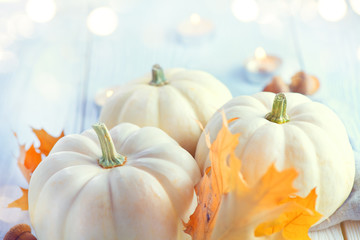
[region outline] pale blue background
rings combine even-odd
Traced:
[[[96,92],[101,88],[122,84],[134,78],[139,77],[150,71],[152,65],[159,62],[164,68],[179,67],[208,71],[229,87],[234,96],[255,93],[262,90],[272,76],[257,77],[257,82],[248,81],[243,66],[244,61],[253,54],[256,47],[261,46],[267,51],[282,58],[283,64],[277,73],[289,82],[290,76],[301,69],[318,77],[321,83],[321,88],[312,98],[322,102],[337,112],[347,128],[354,149],[360,151],[360,62],[356,52],[360,45],[360,17],[349,8],[346,17],[338,22],[327,22],[317,14],[311,21],[302,21],[299,14],[309,0],[299,1],[286,0],[258,1],[260,8],[259,20],[248,23],[241,22],[234,17],[230,8],[232,2],[224,0],[176,1],[154,0],[147,1],[143,0],[100,1],[92,0],[57,1],[57,13],[54,19],[47,23],[33,23],[34,33],[30,38],[15,36],[13,42],[1,48],[13,52],[16,57],[14,68],[6,73],[0,73],[0,147],[0,238],[13,224],[27,219],[27,215],[16,210],[9,223],[3,222],[5,207],[8,202],[20,196],[17,186],[27,187],[27,183],[22,177],[16,165],[16,159],[18,148],[13,132],[18,134],[20,142],[30,145],[35,139],[30,127],[43,128],[53,135],[58,135],[64,128],[66,134],[77,133],[90,127],[97,119],[98,110],[93,101]],[[176,26],[194,12],[213,22],[216,27],[212,37],[198,44],[185,44],[180,41],[176,32]],[[119,24],[116,30],[112,35],[104,37],[97,36],[89,32],[86,26],[86,18],[91,10],[102,6],[112,6],[117,13]],[[0,0],[0,37],[7,34],[6,20],[16,13],[24,13],[26,1],[22,0],[8,1]],[[55,87],[56,94],[50,95],[39,90],[39,76],[45,76],[53,79],[47,87],[51,89]],[[261,18],[270,13],[277,18],[277,23],[261,24]]]

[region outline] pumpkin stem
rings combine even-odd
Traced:
[[[152,68],[152,79],[150,83],[148,84],[156,86],[161,86],[167,84],[167,80],[165,79],[164,72],[160,65],[158,64],[154,64]]]
[[[124,165],[126,161],[126,157],[116,152],[115,147],[109,132],[107,128],[104,123],[97,123],[93,125],[92,126],[96,133],[100,142],[100,144],[102,152],[102,156],[98,161],[99,165],[104,168],[111,168]]]
[[[266,114],[265,118],[270,121],[275,123],[280,124],[285,123],[289,121],[289,117],[286,112],[287,102],[286,98],[284,93],[279,93],[275,96],[272,108],[272,110],[270,113]]]

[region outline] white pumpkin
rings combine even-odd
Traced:
[[[229,124],[229,128],[232,133],[241,133],[235,153],[242,161],[242,173],[247,182],[252,185],[264,174],[270,165],[274,162],[277,169],[281,170],[294,167],[300,174],[293,184],[299,191],[298,195],[305,197],[314,186],[318,195],[316,209],[326,218],[330,216],[346,199],[351,191],[353,185],[355,170],[354,156],[345,128],[335,113],[323,104],[312,101],[303,95],[295,93],[278,94],[275,99],[275,93],[262,92],[251,96],[239,96],[226,103],[211,119],[205,129],[210,135],[210,139],[214,140],[222,125],[222,110],[226,115],[227,119],[238,118]],[[199,141],[195,157],[202,171],[211,164],[208,157],[209,151],[203,134]]]
[[[79,240],[100,239],[104,240],[127,239],[176,239],[181,233],[178,227],[182,220],[186,221],[194,207],[194,186],[198,181],[201,175],[198,167],[192,156],[165,133],[157,128],[149,127],[141,128],[129,123],[123,123],[112,129],[109,133],[103,124],[94,125],[95,131],[91,130],[86,131],[81,134],[68,135],[59,140],[49,155],[37,168],[31,178],[29,189],[29,211],[32,225],[39,240]]]
[[[146,126],[151,126],[158,127],[166,132],[180,144],[184,148],[194,155],[197,143],[202,131],[198,124],[199,122],[204,126],[217,109],[232,98],[231,94],[224,84],[208,73],[200,71],[188,70],[177,68],[163,71],[159,65],[154,65],[152,72],[152,77],[150,74],[130,82],[118,89],[102,108],[100,116],[100,121],[105,123],[110,129],[123,121],[133,123],[141,127]]]

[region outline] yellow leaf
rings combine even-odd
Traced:
[[[28,210],[28,189],[25,189],[20,187],[21,191],[22,189],[23,194],[20,198],[16,200],[9,204],[8,203],[8,208],[20,208],[20,209],[25,211]]]
[[[59,137],[54,137],[49,134],[43,129],[38,130],[36,129],[32,129],[35,134],[39,140],[40,141],[40,145],[39,150],[46,156],[48,155],[52,148],[58,140],[64,136],[64,132],[63,130]]]
[[[289,203],[294,203],[297,205],[281,214],[278,218],[272,221],[264,223],[258,226],[255,232],[255,236],[263,236],[270,235],[277,232],[282,232],[284,239],[299,240],[303,240],[310,239],[308,235],[308,231],[310,227],[318,221],[323,216],[315,210],[315,205],[317,196],[315,188],[308,194],[308,196],[304,198],[297,196],[293,198],[289,197],[283,201],[284,204]]]
[[[189,222],[185,224],[185,232],[191,235],[193,240],[202,239],[209,239],[215,224],[216,217],[220,203],[221,198],[224,193],[224,190],[228,191],[231,184],[230,178],[223,176],[224,170],[224,166],[226,165],[226,161],[222,161],[232,152],[233,152],[237,144],[239,135],[232,135],[229,131],[225,124],[218,136],[210,148],[211,167],[207,169],[205,174],[195,188],[196,193],[198,197],[198,205],[193,214],[190,218]]]
[[[277,171],[273,165],[271,165],[263,177],[252,187],[245,189],[241,186],[235,185],[237,187],[223,197],[220,208],[216,225],[211,239],[255,239],[254,231],[257,225],[264,221],[264,219],[271,220],[275,218],[285,210],[287,206],[283,206],[279,207],[279,204],[291,194],[295,193],[296,189],[293,188],[292,183],[297,176],[295,169],[289,169],[282,171]],[[229,170],[231,171],[235,159],[230,162]],[[239,175],[234,173],[234,177]]]
[[[218,185],[219,193],[222,194],[229,192],[232,186],[236,185],[237,186],[240,184],[244,188],[246,188],[246,183],[242,181],[238,177],[238,172],[241,166],[241,163],[236,157],[233,153],[238,143],[238,139],[241,134],[233,134],[229,131],[225,120],[224,119],[222,128],[218,133],[217,137],[211,146],[209,155],[211,162],[211,176],[213,176],[213,182],[211,183]],[[233,159],[237,162],[236,169],[231,170],[228,166],[228,160]]]
[[[295,169],[291,168],[280,171],[276,170],[274,164],[272,164],[267,171],[263,176],[252,189],[252,194],[253,198],[257,200],[257,208],[266,208],[270,206],[277,205],[283,200],[291,194],[298,192],[292,185],[298,174]]]
[[[189,222],[185,224],[185,232],[191,235],[194,240],[212,239],[216,240],[247,239],[303,239],[311,225],[318,221],[319,214],[313,211],[317,197],[315,193],[310,194],[307,198],[293,197],[297,191],[292,185],[298,174],[294,168],[278,171],[273,163],[255,185],[249,186],[244,179],[241,173],[241,160],[236,157],[234,151],[238,143],[239,134],[232,134],[228,128],[226,119],[223,114],[223,126],[214,142],[210,145],[210,154],[211,166],[195,188],[198,198],[198,205]]]
[[[240,172],[241,166],[241,161],[235,156],[234,151],[238,143],[239,134],[232,134],[228,129],[226,119],[223,126],[210,148],[210,154],[211,166],[196,187],[196,191],[199,203],[189,222],[185,225],[186,229],[185,231],[192,236],[194,240],[201,239],[209,239],[212,235],[215,224],[217,228],[214,239],[225,239],[231,236],[228,234],[232,232],[237,232],[236,229],[242,229],[250,223],[253,219],[254,215],[269,207],[275,206],[289,195],[297,191],[292,186],[293,181],[297,175],[296,171],[292,169],[279,172],[272,165],[267,172],[254,187],[249,188]],[[221,214],[221,221],[217,221],[219,209],[222,209]],[[254,230],[256,226],[252,226],[251,234],[253,235]],[[264,220],[262,218],[257,221]]]
[[[202,239],[206,239],[210,236],[213,226],[214,215],[216,214],[216,209],[218,206],[218,202],[220,199],[220,194],[214,194],[218,191],[212,189],[210,177],[206,173],[195,188],[196,193],[198,197],[198,205],[195,210],[195,211],[191,216],[189,222],[184,224],[186,233],[191,235],[193,240]]]

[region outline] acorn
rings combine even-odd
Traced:
[[[31,233],[31,229],[29,225],[25,224],[18,224],[11,228],[6,234],[3,240],[37,240],[37,238],[33,235]]]
[[[315,93],[318,89],[320,85],[318,78],[314,76],[307,74],[301,71],[297,73],[291,78],[290,91],[295,92],[301,93],[305,95],[310,95]]]
[[[289,86],[284,82],[280,76],[277,76],[273,77],[271,82],[263,89],[263,91],[268,92],[278,93],[283,92],[289,92]]]

